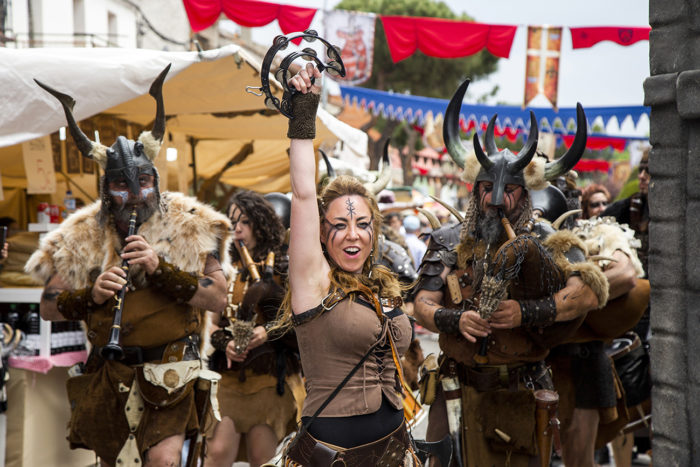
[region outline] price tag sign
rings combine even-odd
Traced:
[[[27,178],[27,194],[48,194],[56,192],[56,181],[50,136],[43,137],[28,141],[22,144],[23,159]]]

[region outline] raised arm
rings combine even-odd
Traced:
[[[293,110],[294,118],[290,122],[288,135],[290,139],[290,173],[292,192],[289,256],[289,284],[291,291],[293,313],[297,314],[316,307],[327,293],[330,282],[328,276],[329,266],[323,254],[320,241],[320,222],[316,194],[316,163],[313,144],[314,125],[319,97],[321,73],[310,63],[288,82],[302,93],[293,97]],[[310,76],[315,77],[315,84],[311,83]]]

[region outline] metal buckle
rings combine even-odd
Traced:
[[[325,311],[329,311],[335,307],[338,304],[340,300],[335,301],[330,307],[326,305],[326,301],[327,302],[329,298],[333,298],[338,294],[338,290],[337,289],[330,292],[329,293],[326,297],[321,300],[321,306]]]

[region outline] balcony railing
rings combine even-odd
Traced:
[[[0,46],[15,48],[54,47],[84,47],[88,48],[107,47],[120,47],[119,40],[127,37],[125,35],[111,34],[75,33],[71,34],[49,33],[36,33],[30,36],[28,33],[14,33],[11,31],[7,31],[6,35],[0,35]]]

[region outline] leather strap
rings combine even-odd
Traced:
[[[331,448],[320,442],[316,442],[312,450],[310,458],[309,467],[327,467],[331,465],[338,455],[338,451]]]

